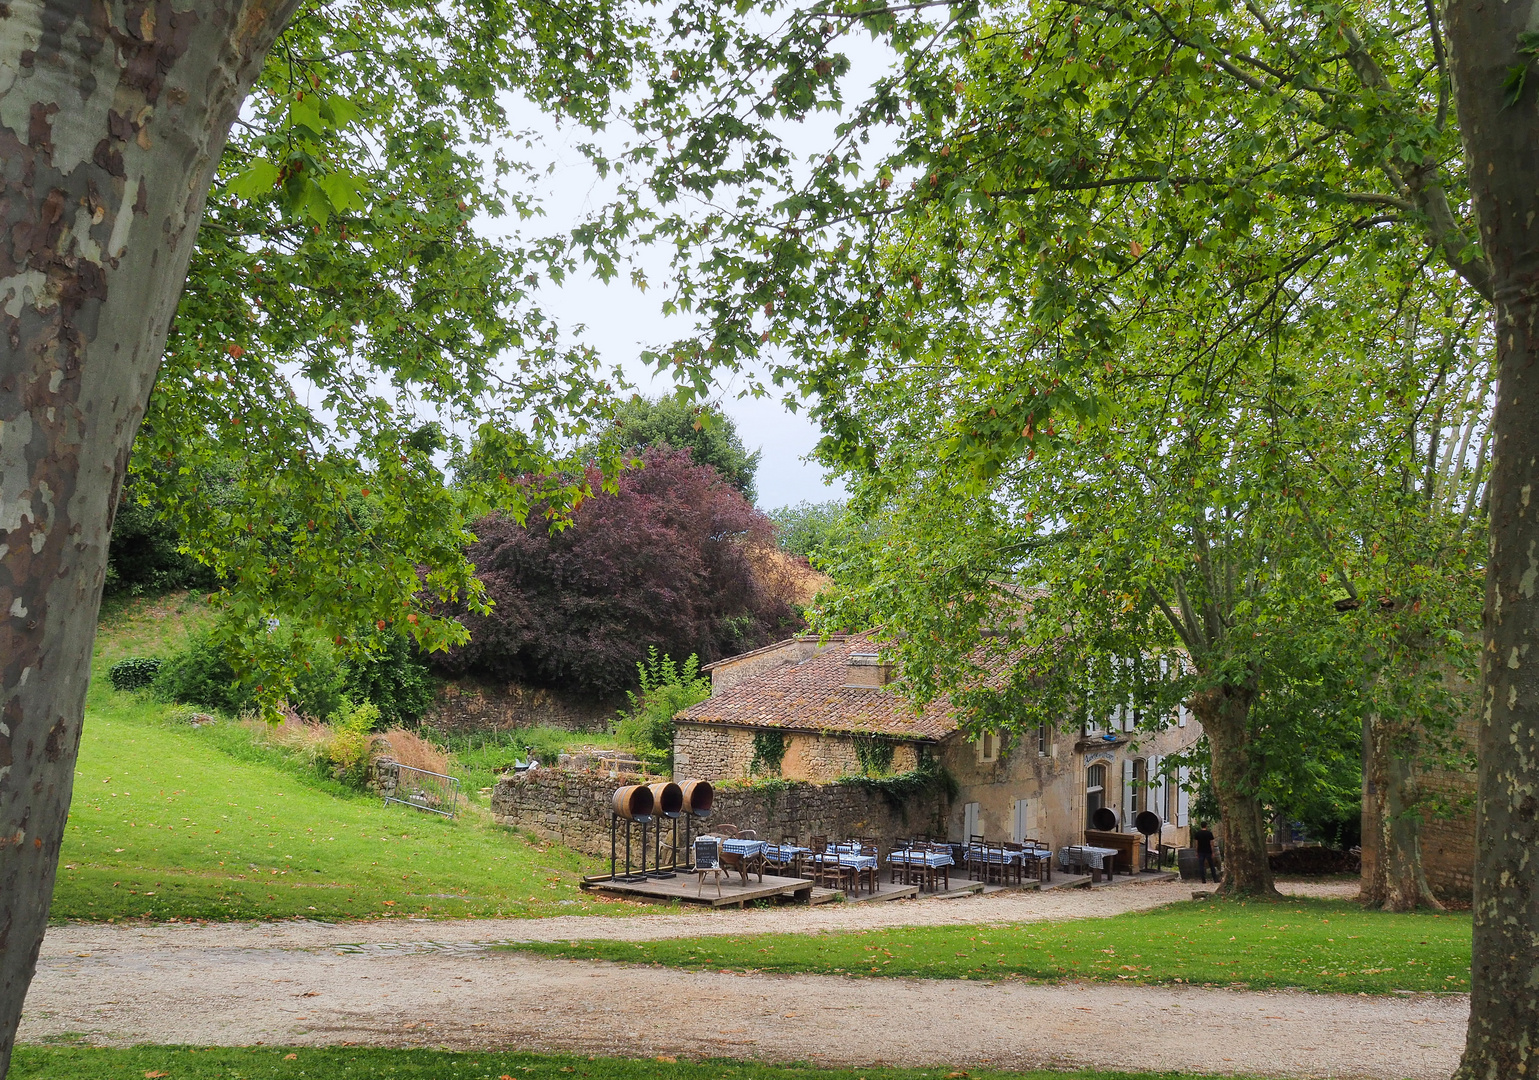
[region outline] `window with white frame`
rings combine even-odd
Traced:
[[[1106,767],[1100,763],[1089,767],[1086,772],[1086,817],[1087,827],[1094,827],[1092,819],[1096,811],[1105,806]]]
[[[980,734],[975,745],[978,762],[982,764],[997,762],[999,751],[999,737],[997,733],[986,730]]]

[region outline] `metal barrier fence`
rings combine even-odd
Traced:
[[[454,777],[428,771],[386,760],[379,762],[377,775],[379,785],[385,804],[398,803],[452,818],[456,815],[460,795],[459,780]]]

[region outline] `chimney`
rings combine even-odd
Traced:
[[[881,688],[891,680],[891,664],[881,663],[878,653],[853,653],[849,655],[845,688]]]

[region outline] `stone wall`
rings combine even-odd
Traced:
[[[423,724],[445,732],[495,731],[534,726],[545,726],[580,732],[606,731],[625,699],[597,701],[542,688],[533,688],[517,683],[500,683],[471,679],[446,682],[423,717]]]
[[[755,729],[725,725],[680,722],[675,724],[674,761],[679,774],[707,779],[714,783],[749,779],[752,775]],[[778,775],[787,780],[826,784],[863,772],[854,738],[843,734],[782,731],[786,748]],[[906,740],[890,740],[894,745],[894,754],[888,772],[901,773],[914,769],[919,764],[916,743]]]
[[[761,838],[775,840],[791,835],[805,844],[811,836],[875,836],[886,851],[898,836],[941,834],[947,809],[941,797],[933,797],[926,805],[908,804],[901,813],[881,793],[851,782],[822,785],[791,783],[765,787],[717,786],[714,810],[704,826],[727,824],[757,831]],[[543,768],[499,780],[493,791],[491,808],[497,822],[528,831],[594,856],[609,856],[611,799],[616,788],[627,782],[642,782],[640,777],[611,777],[595,773]]]

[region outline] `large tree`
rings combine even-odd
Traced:
[[[517,514],[529,486],[489,485],[472,498],[443,484],[438,454],[462,427],[517,414],[523,421],[500,442],[515,476],[549,469],[548,436],[580,436],[601,388],[587,354],[567,348],[525,297],[530,284],[566,269],[559,245],[493,243],[471,229],[472,218],[533,211],[504,178],[517,166],[494,148],[512,132],[511,95],[586,120],[602,115],[633,60],[633,35],[610,4],[435,3],[382,0],[304,6],[295,0],[174,3],[15,0],[0,12],[0,135],[5,182],[0,302],[7,331],[0,366],[0,846],[0,1073],[4,1072],[46,921],[72,780],[111,520],[133,454],[138,490],[170,510],[183,539],[232,586],[225,598],[237,655],[279,672],[292,669],[315,622],[349,652],[372,647],[358,626],[397,627],[432,649],[464,636],[432,606],[443,595],[477,595],[463,551],[468,522],[496,499]],[[237,462],[233,494],[210,501],[197,490],[211,460]],[[558,504],[580,490],[559,476],[533,490]],[[520,361],[506,374],[495,361],[511,349]]]
[[[1502,5],[1451,0],[1447,13],[1458,113],[1480,228],[1481,254],[1495,300],[1498,396],[1494,412],[1489,551],[1486,572],[1484,687],[1479,744],[1479,787],[1471,1021],[1459,1076],[1489,1080],[1530,1074],[1539,1053],[1539,996],[1532,991],[1539,973],[1539,881],[1533,856],[1539,837],[1539,667],[1533,648],[1539,641],[1539,514],[1533,502],[1539,435],[1539,196],[1532,179],[1539,174],[1539,126],[1535,90],[1526,85],[1534,61],[1539,8],[1532,0]]]
[[[1134,263],[1184,250],[1301,289],[1342,248],[1413,250],[1448,267],[1477,299],[1495,305],[1499,395],[1494,403],[1476,920],[1475,1005],[1463,1074],[1506,1077],[1526,1072],[1539,1041],[1539,1002],[1529,990],[1539,963],[1531,928],[1539,919],[1532,854],[1539,818],[1532,793],[1539,785],[1539,703],[1527,651],[1535,625],[1532,557],[1539,535],[1530,507],[1539,411],[1533,364],[1539,126],[1534,123],[1534,2],[1371,5],[1093,3],[1071,0],[983,8],[974,4],[808,5],[773,44],[705,0],[676,13],[672,76],[655,80],[637,112],[657,135],[637,152],[663,164],[614,217],[610,236],[645,215],[675,238],[683,282],[675,301],[701,316],[701,334],[659,353],[693,383],[769,341],[794,347],[778,376],[817,392],[863,379],[861,365],[816,362],[829,338],[904,340],[905,325],[880,320],[872,304],[881,292],[933,287],[887,258],[925,204],[943,204],[994,232],[998,251],[1014,240],[1038,260],[1038,274],[1013,298],[1064,331],[1065,362],[1094,362],[1102,329],[1101,296]],[[839,37],[856,29],[887,37],[899,50],[894,67],[828,146],[797,160],[778,121],[840,104],[839,77],[850,68]],[[991,407],[1017,432],[1042,431],[1053,401],[1020,394]],[[873,460],[837,407],[822,413],[831,445],[858,466]],[[1275,246],[1252,248],[1254,225],[1287,223]],[[868,162],[874,133],[895,151]],[[714,215],[693,212],[699,199],[710,200]],[[666,218],[655,205],[690,208]]]

